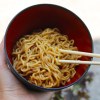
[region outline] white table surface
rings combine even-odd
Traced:
[[[57,4],[65,7],[77,14],[85,23],[89,29],[93,38],[93,39],[98,38],[100,37],[100,30],[99,26],[100,22],[100,0],[0,0],[0,41],[1,41],[5,33],[7,27],[12,18],[19,12],[23,9],[24,9],[32,5],[43,3],[48,3]]]
[[[5,33],[7,27],[12,18],[19,12],[24,9],[32,5],[43,3],[48,3],[57,4],[65,7],[77,14],[85,23],[89,29],[93,38],[93,39],[98,38],[100,37],[100,0],[0,0],[0,41],[1,41]]]
[[[100,38],[100,0],[0,0],[0,43],[4,35],[8,25],[13,17],[19,12],[24,9],[32,5],[43,3],[48,3],[61,5],[61,6],[65,7],[70,10],[77,14],[84,22],[88,28],[92,36],[94,44],[96,45],[94,46],[95,52],[100,53],[100,49],[99,45],[100,41],[99,42]],[[94,71],[95,75],[95,79],[93,83],[89,88],[91,96],[91,99],[89,100],[100,100],[100,89],[98,89],[100,86],[100,67],[96,67],[94,68],[94,67],[90,69],[90,70]],[[98,79],[99,77],[99,81]]]

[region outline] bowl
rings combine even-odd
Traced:
[[[49,28],[53,28],[58,27],[56,28],[60,29],[61,33],[66,34],[68,35],[69,39],[74,39],[76,47],[77,46],[79,50],[79,51],[88,52],[90,52],[90,54],[93,50],[93,46],[92,39],[90,33],[88,29],[82,20],[75,14],[71,11],[67,9],[57,5],[49,4],[40,4],[36,5],[29,7],[22,11],[13,18],[8,27],[6,31],[4,43],[4,47],[7,61],[8,64],[10,69],[15,76],[28,88],[33,89],[31,90],[46,91],[54,91],[63,89],[68,88],[68,87],[73,85],[78,82],[85,76],[88,71],[90,65],[80,64],[76,69],[76,73],[74,77],[72,78],[70,82],[66,83],[66,85],[65,86],[61,86],[57,88],[45,88],[38,86],[35,85],[28,82],[27,80],[17,73],[17,72],[14,68],[12,64],[12,50],[17,40],[24,35],[27,34],[31,33],[33,30]],[[89,57],[82,57],[81,60],[91,60],[91,58]]]

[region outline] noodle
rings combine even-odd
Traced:
[[[70,40],[69,41],[68,36],[64,35],[61,34],[57,28],[52,29],[50,28],[46,28],[45,30],[38,32],[32,32],[34,33],[30,35],[26,35],[18,40],[14,48],[13,49],[13,54],[12,52],[13,58],[13,65],[18,72],[19,73],[31,83],[36,85],[39,86],[46,87],[44,88],[58,87],[67,83],[65,82],[69,82],[71,78],[73,78],[76,72],[75,68],[77,64],[72,64],[66,63],[68,64],[59,63],[58,61],[59,59],[70,60],[76,60],[81,57],[80,56],[71,54],[62,53],[58,50],[61,49],[78,50],[77,47],[74,46],[74,40]]]

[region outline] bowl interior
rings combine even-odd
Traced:
[[[69,39],[74,39],[76,47],[77,46],[79,50],[79,51],[90,52],[92,52],[92,40],[88,30],[82,21],[74,14],[68,10],[58,6],[50,5],[40,5],[36,6],[33,6],[27,9],[26,9],[17,15],[11,22],[7,29],[5,38],[6,40],[5,42],[6,52],[10,62],[12,65],[12,50],[17,40],[21,37],[26,34],[30,34],[33,30],[42,29],[49,28],[47,27],[53,28],[58,27],[56,28],[60,29],[61,33],[66,34],[68,35]],[[77,73],[76,74],[71,80],[69,83],[66,83],[66,86],[76,81],[85,73],[88,68],[89,65],[86,65],[82,64],[84,65],[79,65],[76,69]],[[91,58],[89,57],[82,57],[82,60],[91,60]],[[12,67],[11,65],[10,67]]]

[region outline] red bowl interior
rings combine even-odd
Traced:
[[[74,14],[70,11],[61,7],[53,5],[49,5],[43,4],[45,5],[39,5],[30,7],[21,12],[13,19],[8,27],[7,32],[6,30],[5,42],[6,52],[8,57],[10,61],[11,64],[12,62],[12,50],[17,40],[21,37],[26,34],[29,34],[34,30],[47,28],[48,27],[53,28],[58,27],[56,28],[60,29],[61,33],[66,34],[67,34],[70,39],[74,39],[76,47],[77,46],[79,50],[79,51],[90,52],[92,52],[92,40],[89,32],[87,28],[83,22]],[[86,65],[82,64],[84,65],[79,65],[76,69],[77,72],[75,76],[71,80],[70,82],[66,84],[66,86],[72,83],[77,81],[77,80],[81,78],[81,77],[87,70],[89,66],[90,65]],[[87,57],[82,57],[82,60],[91,60],[91,58]]]

